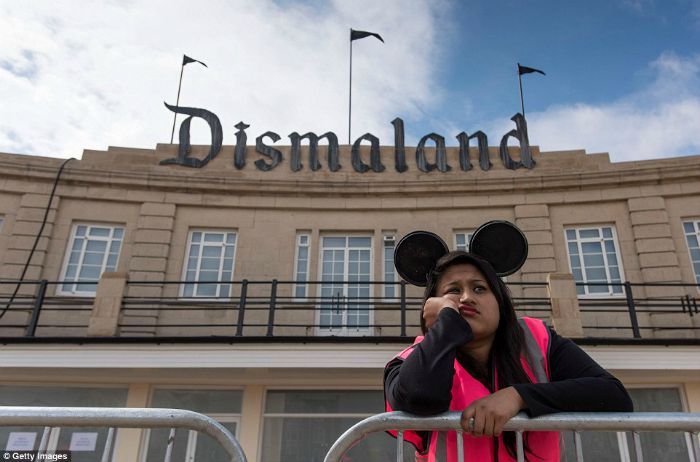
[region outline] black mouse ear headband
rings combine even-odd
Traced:
[[[491,264],[499,276],[506,276],[514,273],[522,267],[527,257],[528,251],[528,243],[522,231],[510,222],[497,220],[488,222],[480,226],[473,234],[469,242],[469,251],[487,261]],[[433,269],[440,258],[449,252],[449,248],[441,238],[433,233],[425,231],[414,231],[404,236],[396,246],[394,254],[394,263],[398,273],[408,283],[422,287],[426,286],[429,272]]]

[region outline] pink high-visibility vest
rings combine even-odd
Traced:
[[[546,325],[540,320],[525,317],[518,320],[525,338],[521,362],[525,371],[533,383],[544,383],[549,381],[550,374],[548,364],[549,334]],[[474,378],[455,360],[454,364],[455,372],[452,389],[452,399],[449,411],[463,411],[474,401],[492,394],[483,384]],[[539,432],[526,432],[523,437],[530,451],[525,453],[527,460],[541,462],[560,462],[559,432]],[[416,460],[432,462],[457,462],[457,437],[455,431],[450,432],[431,432],[428,454],[422,455],[416,452]],[[474,437],[463,433],[464,458],[465,462],[475,462],[494,461],[494,445],[497,438],[489,437]],[[507,452],[502,436],[498,436],[498,462],[515,461]],[[412,443],[423,452],[423,442],[418,433],[411,431],[404,431],[404,439]],[[395,357],[405,359],[412,352],[414,347],[424,339],[419,335],[412,346],[401,352]],[[390,404],[386,402],[386,410],[391,411]],[[396,432],[392,430],[391,435],[396,436]]]

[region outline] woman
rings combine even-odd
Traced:
[[[501,433],[505,423],[522,410],[533,417],[554,412],[612,411],[632,412],[632,403],[623,385],[570,340],[560,337],[538,320],[529,318],[517,319],[508,289],[488,262],[472,254],[454,250],[440,258],[428,277],[421,320],[423,336],[387,364],[383,378],[388,410],[400,410],[419,415],[428,415],[449,411],[462,411],[461,425],[464,432],[465,459],[473,461],[515,461],[515,438],[512,432]],[[456,461],[456,433],[405,432],[405,436],[428,461]],[[529,432],[525,434],[526,459],[533,461],[559,461],[558,432]]]

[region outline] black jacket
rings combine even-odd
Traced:
[[[393,409],[420,415],[438,414],[449,409],[457,348],[474,338],[470,326],[454,309],[442,309],[435,323],[423,340],[405,360],[397,358],[389,362],[384,371],[384,388],[386,398]],[[551,382],[513,385],[527,405],[526,412],[533,417],[556,412],[631,412],[633,408],[632,402],[626,390],[619,380],[605,370],[572,341],[556,334],[550,329],[550,342],[548,362]]]

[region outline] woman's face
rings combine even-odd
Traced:
[[[465,263],[451,266],[443,273],[438,282],[435,296],[450,298],[458,304],[460,314],[470,325],[474,334],[474,340],[492,340],[499,325],[500,317],[498,302],[485,277],[477,267],[471,264]]]

